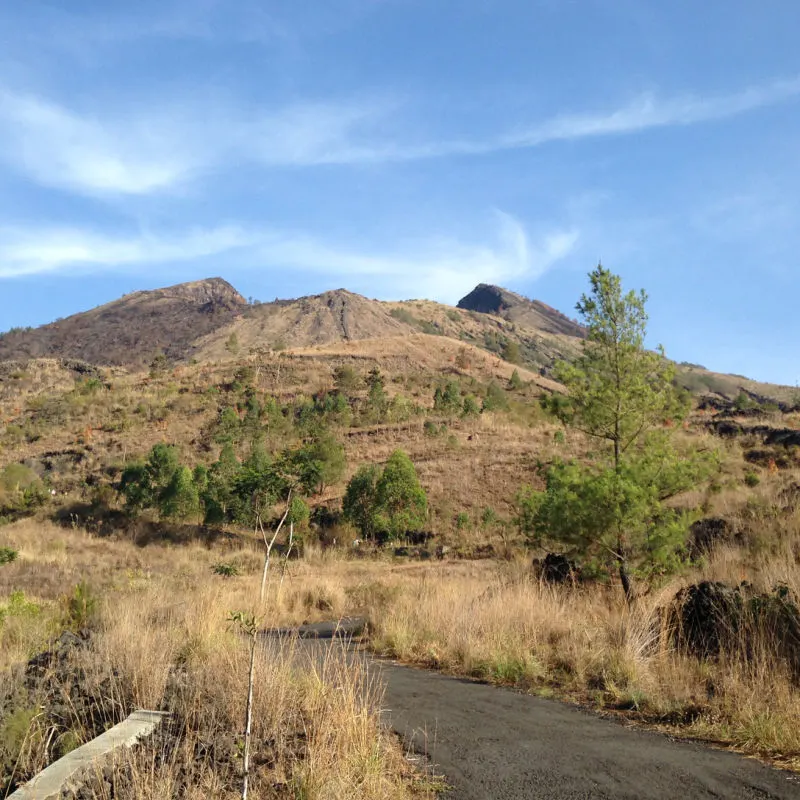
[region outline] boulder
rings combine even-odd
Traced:
[[[534,559],[533,564],[534,573],[545,583],[555,584],[574,583],[580,578],[580,568],[563,554],[549,553],[542,559]]]
[[[736,541],[740,538],[729,521],[715,516],[699,520],[691,525],[689,532],[689,550],[692,558],[696,558],[709,553],[718,545]]]

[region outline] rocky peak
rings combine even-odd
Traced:
[[[532,300],[504,288],[487,284],[480,284],[458,302],[457,307],[462,309],[500,316],[511,321],[518,322],[545,332],[583,338],[586,332],[584,328],[576,322],[550,306],[537,300]]]

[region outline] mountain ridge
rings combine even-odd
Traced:
[[[392,338],[406,343],[410,356],[420,350],[408,340],[414,333],[445,337],[502,358],[509,343],[517,343],[520,365],[546,379],[552,377],[555,362],[576,356],[586,332],[580,324],[548,305],[492,284],[479,284],[453,307],[427,300],[378,301],[342,288],[297,298],[261,303],[248,302],[232,285],[219,276],[170,286],[133,292],[92,309],[32,329],[15,329],[0,335],[0,362],[20,362],[32,359],[61,359],[137,371],[144,370],[160,354],[174,364],[224,362],[252,353],[270,353],[368,341],[370,347],[380,349],[380,342]],[[784,399],[792,389],[713,372],[690,364],[678,367],[679,381],[695,394],[731,398],[742,392]]]

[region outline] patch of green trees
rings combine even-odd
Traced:
[[[269,453],[262,444],[255,442],[245,457],[239,458],[232,443],[224,443],[217,460],[208,466],[199,465],[192,469],[180,462],[177,448],[163,443],[154,446],[144,461],[131,464],[123,471],[118,487],[129,512],[135,514],[145,509],[155,509],[163,518],[181,521],[202,521],[208,524],[232,523],[251,526],[266,518],[276,504],[289,501],[291,496],[309,496],[321,492],[327,485],[340,479],[347,465],[343,447],[330,433],[324,433],[295,448],[288,448],[276,454]],[[290,508],[299,523],[304,516],[300,505],[294,503]]]
[[[373,464],[361,466],[348,483],[343,502],[343,514],[359,531],[363,538],[376,541],[396,540],[424,529],[427,519],[427,496],[419,481],[414,465],[406,453],[401,450],[395,450],[383,468]]]

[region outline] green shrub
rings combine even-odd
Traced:
[[[99,600],[89,584],[83,580],[75,586],[71,595],[65,601],[67,619],[69,624],[76,629],[85,628],[93,621],[98,609]]]
[[[470,524],[470,515],[466,512],[462,511],[457,514],[455,521],[455,525],[456,529],[460,531],[468,528]]]
[[[18,555],[17,551],[7,547],[0,547],[0,565],[8,564],[11,563],[17,559]]]
[[[744,481],[747,486],[752,488],[757,486],[760,484],[761,480],[759,476],[756,472],[752,471],[748,471],[744,477]]]
[[[462,415],[465,417],[472,417],[480,415],[480,407],[475,396],[470,394],[464,397]]]
[[[518,391],[524,387],[524,383],[521,378],[518,370],[515,368],[509,380],[509,387],[511,390]]]
[[[214,574],[224,577],[235,577],[240,574],[239,569],[235,564],[219,562],[213,565],[212,570]]]

